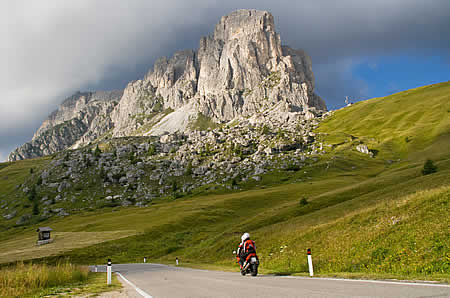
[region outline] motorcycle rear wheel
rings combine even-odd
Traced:
[[[258,266],[259,265],[255,264],[250,265],[252,266],[251,275],[253,276],[257,276],[258,272]]]

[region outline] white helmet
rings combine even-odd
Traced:
[[[250,238],[250,234],[248,233],[244,233],[241,237],[241,241],[243,242],[247,239]]]

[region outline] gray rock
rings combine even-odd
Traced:
[[[60,184],[59,184],[58,188],[58,192],[60,192],[61,194],[62,191],[71,187],[71,184],[69,182],[65,181],[64,181]]]
[[[356,150],[364,154],[372,155],[372,154],[369,150],[367,146],[363,144],[359,144],[356,148]]]
[[[17,215],[17,211],[13,210],[15,211],[13,211],[10,213],[3,216],[6,220],[9,220],[13,218]]]
[[[32,216],[31,214],[24,214],[26,215],[23,215],[16,221],[16,225],[22,225],[27,223],[31,220]]]
[[[62,208],[60,208],[60,210],[57,215],[61,217],[69,216],[70,214]]]
[[[52,201],[50,200],[46,200],[48,201],[44,201],[43,204],[43,205],[47,206],[52,204]]]
[[[130,201],[126,200],[125,200],[121,202],[121,206],[127,207],[128,206],[132,205],[132,203]]]
[[[264,153],[266,153],[266,155],[270,155],[273,154],[273,149],[269,147],[268,146],[265,150],[264,148]]]
[[[41,175],[41,178],[44,180],[48,178],[49,176],[49,172],[47,171],[43,171]]]
[[[261,177],[259,176],[252,176],[252,180],[253,179],[256,181],[260,181],[261,179]]]

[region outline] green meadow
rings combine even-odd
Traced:
[[[323,143],[326,152],[299,170],[278,171],[265,174],[260,181],[241,185],[243,190],[200,194],[177,198],[158,199],[146,208],[109,207],[71,215],[65,218],[54,218],[26,226],[8,226],[5,219],[0,220],[0,262],[5,264],[33,259],[34,263],[56,264],[62,260],[77,264],[104,264],[109,257],[115,263],[142,262],[144,255],[153,262],[173,263],[177,256],[185,266],[229,270],[238,270],[233,254],[243,232],[249,232],[257,244],[262,273],[303,275],[307,273],[306,248],[312,248],[315,274],[323,276],[418,279],[448,281],[450,276],[450,237],[448,227],[449,220],[450,174],[450,81],[361,102],[334,112],[317,128],[317,142]],[[17,190],[17,185],[35,177],[30,168],[36,173],[51,160],[46,158],[0,164],[0,187],[2,195],[23,204],[24,195]],[[57,239],[51,244],[40,247],[34,246],[37,226],[52,226]],[[431,159],[437,167],[437,172],[427,175],[421,174],[426,159]],[[358,152],[355,148],[361,144],[366,145],[373,156]]]

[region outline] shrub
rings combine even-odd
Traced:
[[[178,188],[175,180],[174,182],[173,180],[172,185],[172,191],[175,193],[176,192]]]
[[[192,175],[193,171],[192,170],[192,162],[189,162],[186,168],[186,170],[185,174],[188,175]]]
[[[103,181],[107,181],[108,177],[106,171],[105,173],[104,167],[101,167],[100,171],[99,176]]]
[[[28,195],[28,198],[30,202],[32,202],[36,200],[37,196],[37,194],[35,186],[33,186],[30,191]]]
[[[99,148],[98,144],[95,149],[93,154],[95,157],[99,157],[102,152]]]
[[[428,159],[427,159],[422,170],[422,174],[425,175],[431,174],[436,172],[437,170],[437,166],[435,166],[432,160]]]
[[[287,171],[299,171],[300,169],[300,167],[294,163],[289,163],[287,167],[286,168]]]
[[[308,201],[306,197],[304,197],[299,201],[299,204],[300,206],[304,206],[308,204]]]
[[[33,168],[30,168],[30,174],[33,174],[34,170]]]
[[[34,201],[33,202],[33,207],[32,211],[33,215],[38,215],[39,213],[39,208],[37,200],[36,200]]]
[[[151,156],[155,155],[156,151],[156,149],[154,145],[153,144],[151,145],[150,146],[148,150],[148,155]]]

